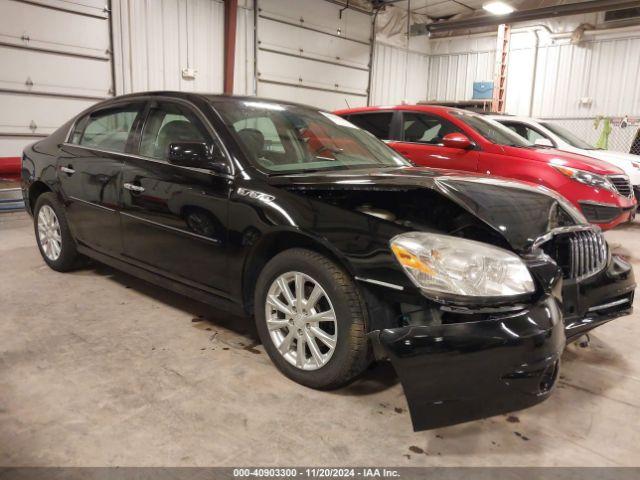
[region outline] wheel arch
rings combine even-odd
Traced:
[[[30,185],[28,191],[28,205],[29,209],[32,214],[34,213],[34,210],[38,197],[44,193],[53,191],[47,184],[40,180],[37,180]]]
[[[346,258],[339,251],[316,238],[298,231],[285,230],[274,232],[264,236],[252,249],[244,266],[242,274],[242,297],[243,307],[247,314],[251,315],[253,311],[253,300],[256,284],[261,271],[270,259],[282,252],[294,248],[304,248],[326,256],[343,268],[351,275],[355,277],[355,272]]]

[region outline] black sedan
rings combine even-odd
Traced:
[[[272,361],[288,377],[311,388],[332,389],[352,381],[374,360],[390,359],[402,382],[416,430],[465,421],[532,405],[546,398],[552,391],[566,342],[609,320],[630,313],[635,285],[631,265],[611,253],[599,229],[589,225],[570,203],[545,188],[513,181],[415,167],[365,131],[328,112],[289,103],[255,98],[159,92],[124,96],[103,102],[78,115],[49,137],[25,149],[22,165],[22,190],[28,211],[33,215],[37,241],[44,260],[53,270],[68,271],[86,256],[214,306],[255,318],[259,335]]]

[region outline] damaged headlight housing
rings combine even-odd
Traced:
[[[407,232],[391,239],[390,246],[396,258],[414,284],[427,294],[436,295],[441,294],[468,297],[510,297],[535,292],[535,286],[529,270],[520,258],[511,252],[479,242],[445,235],[422,232]]]

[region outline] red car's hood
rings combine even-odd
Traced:
[[[516,157],[545,162],[549,164],[554,164],[584,170],[602,175],[621,174],[625,173],[621,169],[607,162],[593,158],[549,148],[523,148],[507,146],[502,146],[505,154]]]

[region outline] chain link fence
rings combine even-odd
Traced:
[[[610,119],[610,133],[606,137],[606,149],[613,151],[629,153],[640,155],[640,115],[619,117],[585,118],[545,118],[545,120],[558,124],[566,128],[592,146],[596,146],[603,135],[606,134],[606,118]]]

